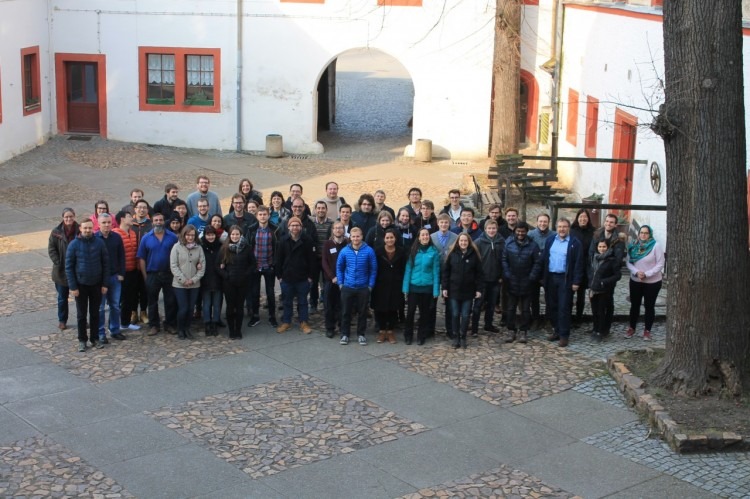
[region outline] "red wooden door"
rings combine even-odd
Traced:
[[[68,131],[73,132],[100,133],[97,75],[98,64],[94,62],[66,62],[67,102]]]
[[[637,118],[629,114],[617,109],[615,115],[613,158],[618,159],[635,159],[635,142],[637,130]],[[610,185],[609,202],[613,204],[632,204],[633,167],[633,163],[612,163]],[[629,211],[625,211],[622,216],[629,219]]]

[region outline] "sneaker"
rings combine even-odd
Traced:
[[[304,335],[305,334],[310,334],[312,330],[307,322],[304,321],[300,323],[300,328]]]
[[[123,334],[119,333],[111,335],[113,336],[111,337],[116,340],[121,341],[125,340],[126,338]]]
[[[273,318],[269,318],[269,324],[273,327],[278,327],[278,323],[276,319],[272,317]]]
[[[643,340],[646,341],[652,341],[652,336],[650,331],[648,330],[644,330],[643,333]]]
[[[127,329],[135,331],[140,330],[140,326],[139,326],[136,324],[131,323],[126,327],[121,327],[121,329]]]
[[[358,342],[360,346],[366,346],[367,344],[367,340],[365,336],[361,335],[358,338]]]
[[[625,331],[624,337],[627,339],[629,339],[633,337],[635,333],[634,332],[634,328],[630,327],[629,326],[626,332]]]
[[[602,341],[602,336],[599,332],[593,331],[590,336],[591,340],[597,343],[601,343]]]
[[[283,333],[290,329],[291,328],[291,324],[287,323],[281,323],[281,324],[276,330],[277,333]]]
[[[86,348],[87,348],[86,343],[87,342],[79,341],[78,353],[79,352],[85,352]]]
[[[254,317],[250,319],[247,325],[249,327],[253,327],[257,326],[260,322],[260,320],[258,317]]]
[[[99,343],[102,344],[109,344],[109,341],[107,337],[102,337],[104,338],[100,338]]]
[[[98,341],[92,340],[94,341],[90,341],[92,349],[93,348],[97,348],[99,344]]]
[[[104,347],[104,342],[100,342],[93,344],[93,346],[98,349],[103,349]]]
[[[340,345],[348,345],[349,341],[349,337],[347,336],[341,336],[340,343]]]

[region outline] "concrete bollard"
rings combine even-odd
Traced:
[[[431,162],[432,158],[432,141],[429,139],[417,139],[415,147],[415,155],[414,157],[416,161],[427,162]]]
[[[266,137],[266,148],[265,153],[266,157],[273,158],[278,158],[283,157],[283,137],[278,134],[268,134]]]

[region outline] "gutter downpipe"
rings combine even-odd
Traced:
[[[564,23],[564,10],[561,4],[562,0],[554,0],[552,35],[552,56],[555,62],[554,66],[552,95],[553,122],[551,142],[551,168],[555,176],[557,175],[558,163],[557,159],[558,157],[559,135],[560,104],[562,59],[562,47]]]
[[[237,56],[236,99],[236,152],[242,152],[242,57],[243,35],[243,0],[237,0]]]

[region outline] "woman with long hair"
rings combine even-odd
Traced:
[[[170,269],[173,275],[173,288],[178,307],[177,317],[178,333],[179,339],[193,338],[190,328],[193,307],[194,307],[200,291],[200,282],[205,272],[206,261],[203,250],[198,241],[198,232],[193,225],[187,224],[180,233],[178,243],[173,246],[170,255]]]
[[[643,339],[647,341],[651,341],[651,330],[655,316],[655,303],[662,284],[663,272],[665,260],[663,247],[654,239],[652,227],[644,225],[639,228],[638,239],[628,246],[627,267],[630,273],[630,323],[625,335],[626,339],[634,336],[641,305],[642,302],[645,309]]]
[[[263,204],[262,193],[254,189],[253,183],[247,178],[243,178],[240,182],[238,187],[238,191],[243,197],[246,203],[253,199],[255,199],[259,206]]]
[[[578,289],[574,294],[575,296],[571,304],[571,310],[575,305],[575,313],[570,314],[575,322],[580,322],[582,318],[586,299],[586,291],[589,280],[588,269],[589,271],[589,262],[587,261],[589,256],[589,251],[595,230],[592,223],[591,215],[588,209],[583,208],[578,211],[570,229],[570,235],[575,237],[581,241],[584,252],[584,277]]]
[[[223,225],[223,219],[221,215],[215,214],[211,216],[208,224],[214,228],[216,235],[219,241],[223,243],[227,239],[228,235],[226,231],[224,230]]]
[[[422,229],[418,232],[417,241],[411,246],[410,255],[406,263],[405,271],[402,288],[403,293],[407,296],[407,313],[405,323],[404,337],[406,345],[411,345],[413,340],[414,318],[416,309],[419,308],[419,319],[417,339],[419,345],[423,345],[430,334],[429,327],[431,315],[431,308],[434,301],[439,295],[440,273],[440,255],[433,243],[428,229]]]
[[[378,343],[388,342],[392,344],[396,344],[395,332],[394,332],[398,319],[398,308],[403,309],[403,302],[399,290],[403,283],[406,261],[406,252],[397,243],[397,234],[394,228],[386,229],[383,240],[384,244],[375,250],[377,262],[377,273],[375,285],[373,289],[371,302],[375,315],[375,320],[379,327]],[[385,213],[390,216],[389,212],[383,211]]]
[[[222,245],[217,236],[214,228],[210,225],[205,228],[200,240],[206,262],[204,276],[201,280],[202,314],[204,322],[206,336],[218,336],[218,327],[223,299],[221,278],[216,268],[220,250]]]
[[[242,339],[242,323],[244,316],[244,302],[249,284],[251,272],[256,266],[254,254],[242,235],[240,226],[234,225],[229,230],[229,235],[223,244],[217,262],[217,270],[222,278],[224,294],[226,303],[226,313],[230,339]]]
[[[593,318],[593,326],[591,337],[595,342],[601,342],[603,338],[609,335],[611,326],[611,319],[614,312],[610,309],[616,284],[621,277],[620,264],[608,239],[603,239],[597,243],[596,254],[592,257],[589,269],[589,294]]]
[[[48,244],[48,254],[53,264],[52,269],[52,279],[55,284],[57,295],[58,328],[64,331],[67,327],[67,322],[69,315],[69,296],[70,292],[65,271],[65,263],[68,244],[76,238],[79,232],[79,225],[75,219],[75,211],[71,208],[64,208],[62,212],[62,220],[50,233]]]
[[[273,191],[271,195],[269,220],[272,225],[279,227],[281,222],[281,221],[286,219],[291,215],[291,211],[284,206],[284,195],[279,191]]]
[[[481,298],[483,279],[481,261],[478,251],[469,234],[464,232],[459,234],[457,239],[450,251],[443,266],[442,277],[442,295],[451,300],[452,322],[452,328],[454,333],[453,348],[467,348],[467,335],[470,314],[474,300]]]
[[[406,207],[402,207],[398,212],[394,225],[399,234],[399,239],[398,243],[409,253],[417,238],[418,229],[411,223],[410,212]]]
[[[393,224],[393,216],[387,211],[383,210],[377,214],[376,219],[377,217],[376,225],[369,230],[366,236],[365,241],[369,246],[376,250],[384,245],[384,233],[390,228],[395,228]],[[399,235],[396,233],[398,241]]]

